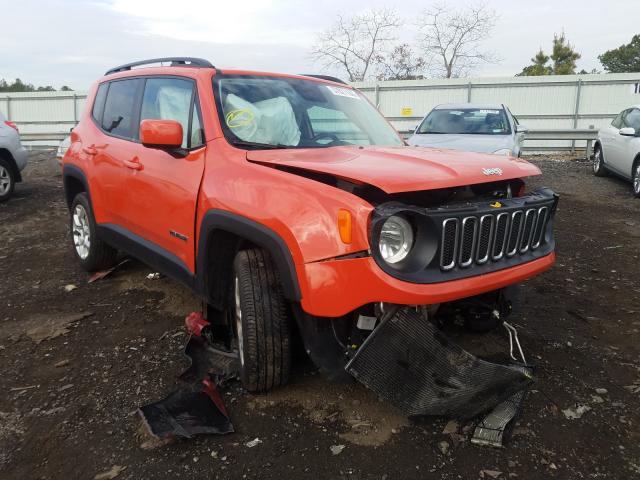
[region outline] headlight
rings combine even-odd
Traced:
[[[406,258],[408,254],[413,246],[414,237],[412,228],[408,221],[401,217],[394,215],[385,220],[380,232],[379,245],[380,254],[385,261],[390,264],[394,264]]]
[[[511,149],[505,148],[492,152],[494,153],[492,154],[499,155],[508,156],[512,154],[512,153]]]

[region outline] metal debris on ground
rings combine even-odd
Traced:
[[[341,445],[334,445],[330,447],[330,451],[331,451],[333,455],[338,455],[344,450],[345,446],[346,445],[339,444]]]
[[[387,314],[345,367],[357,380],[394,405],[407,415],[436,415],[464,419],[473,418],[492,409],[528,386],[532,381],[531,374],[515,366],[495,364],[480,359],[461,348],[413,309],[402,307]]]
[[[157,272],[153,272],[155,273],[149,273],[146,277],[147,279],[154,280],[159,279],[161,278],[161,274]]]
[[[577,405],[573,408],[564,409],[562,412],[566,418],[572,420],[576,419],[580,419],[584,414],[591,410],[591,406],[580,404],[582,405]]]
[[[98,474],[94,476],[94,480],[112,480],[119,476],[120,473],[126,469],[126,466],[113,465],[111,469],[102,473]]]
[[[113,267],[105,270],[95,272],[88,278],[88,283],[92,283],[98,280],[105,278],[117,269],[128,262],[129,262],[129,259],[125,259]]]
[[[258,445],[263,441],[258,438],[256,438],[252,440],[245,443],[245,446],[249,448],[252,448]]]

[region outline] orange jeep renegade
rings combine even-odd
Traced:
[[[558,197],[547,188],[526,192],[525,178],[541,174],[538,168],[518,158],[407,146],[366,97],[340,80],[325,76],[277,74],[216,68],[207,61],[195,58],[165,58],[127,64],[108,71],[91,89],[83,116],[71,136],[71,144],[63,160],[63,179],[74,248],[82,267],[89,271],[110,267],[119,249],[188,286],[206,302],[208,320],[238,353],[243,383],[249,391],[264,391],[287,382],[296,329],[310,358],[329,375],[339,376],[351,354],[376,328],[384,311],[394,305],[414,306],[429,321],[454,317],[476,330],[497,326],[511,309],[511,286],[550,268],[555,258],[552,225]]]

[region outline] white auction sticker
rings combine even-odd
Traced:
[[[354,91],[350,89],[346,88],[336,87],[328,85],[326,87],[335,95],[342,96],[354,99],[360,99],[359,95]]]

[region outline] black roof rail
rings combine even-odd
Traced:
[[[303,76],[321,79],[347,85],[347,82],[344,81],[336,77],[326,75],[308,74],[300,74]]]
[[[119,72],[131,70],[132,67],[135,67],[150,64],[171,62],[171,66],[183,66],[207,68],[215,68],[208,60],[192,57],[165,57],[163,58],[158,58],[134,62],[115,67],[107,71],[104,75],[107,75]]]

